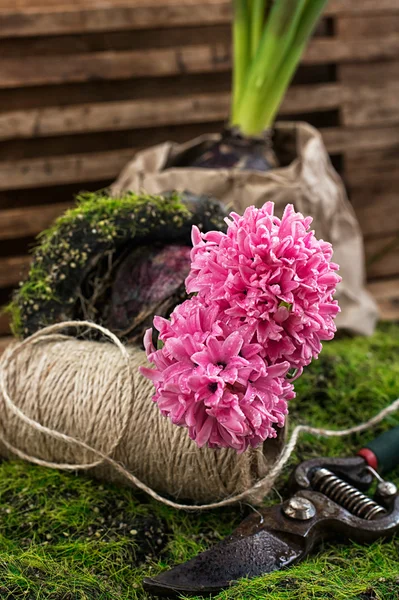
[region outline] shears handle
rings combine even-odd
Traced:
[[[396,427],[385,432],[372,441],[359,451],[358,454],[364,458],[369,465],[381,474],[387,473],[399,466],[399,426]]]

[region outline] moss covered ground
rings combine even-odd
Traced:
[[[150,598],[141,589],[142,576],[152,575],[174,564],[188,559],[229,533],[251,509],[243,506],[194,515],[173,511],[130,489],[100,483],[83,476],[54,471],[18,462],[0,463],[0,598],[14,600],[121,600]],[[311,365],[296,385],[297,399],[292,403],[290,427],[300,422],[339,428],[363,421],[399,396],[399,324],[382,324],[371,338],[343,337],[327,344],[320,358]],[[300,600],[304,599],[371,600],[397,600],[399,596],[399,536],[388,543],[379,542],[367,547],[354,544],[326,544],[304,562],[288,570],[251,580],[242,581],[217,596],[218,600]],[[318,455],[348,456],[382,430],[399,424],[399,414],[386,419],[382,426],[365,434],[342,439],[325,440],[304,436],[291,463]],[[276,487],[285,497],[288,468]],[[277,491],[267,502],[279,501]],[[392,477],[399,484],[399,468]]]

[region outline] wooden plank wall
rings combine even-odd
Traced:
[[[138,149],[170,139],[185,141],[200,133],[219,130],[228,112],[230,81],[230,0],[41,0],[0,0],[0,305],[4,304],[30,263],[27,253],[36,235],[72,203],[73,194],[82,189],[96,189],[108,185]],[[335,165],[343,177],[364,233],[370,286],[379,301],[385,318],[399,317],[399,171],[397,167],[399,146],[399,0],[361,1],[331,0],[322,22],[303,59],[302,64],[282,106],[280,119],[305,119],[320,128]],[[0,317],[0,336],[9,334],[7,317]]]

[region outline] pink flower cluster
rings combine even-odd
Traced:
[[[274,204],[268,201],[260,210],[250,206],[242,216],[231,212],[227,233],[212,231],[202,235],[197,228],[193,228],[193,249],[191,253],[191,271],[186,280],[187,293],[197,292],[210,304],[215,303],[231,317],[242,318],[255,328],[257,341],[264,347],[264,355],[273,363],[280,360],[288,360],[293,368],[303,369],[322,349],[321,341],[332,339],[336,330],[334,319],[339,310],[337,301],[332,300],[336,285],[341,279],[335,272],[339,266],[332,262],[332,244],[317,239],[309,227],[313,219],[296,213],[292,205],[287,206],[281,220],[273,214]]]
[[[339,310],[333,295],[340,278],[335,272],[339,267],[331,261],[332,249],[330,244],[316,239],[309,227],[312,219],[295,212],[291,205],[286,206],[282,220],[273,215],[274,204],[268,201],[261,209],[247,208],[243,216],[231,213],[226,234],[214,231],[203,234],[194,226],[192,235],[191,270],[186,280],[187,293],[198,293],[174,309],[170,321],[156,316],[153,322],[163,346],[158,350],[153,346],[151,328],[145,334],[145,347],[149,361],[155,365],[155,369],[141,368],[142,373],[154,382],[156,392],[153,398],[164,415],[169,417],[175,425],[188,427],[190,437],[200,446],[235,448],[239,452],[277,435],[275,427],[283,426],[288,409],[287,403],[295,394],[288,372],[294,368],[298,374],[322,350],[321,341],[331,339],[335,331],[334,318]]]
[[[160,317],[154,317],[154,324],[164,345],[159,351],[152,344],[152,329],[147,331],[145,337],[145,347],[149,361],[155,364],[156,369],[142,368],[141,372],[154,382],[156,390],[155,399],[163,415],[168,416],[174,424],[188,427],[190,436],[200,447],[206,444],[210,447],[228,446],[242,452],[250,445],[256,446],[268,437],[276,437],[276,432],[272,425],[283,426],[287,410],[287,400],[294,397],[293,386],[285,377],[290,366],[287,362],[269,366],[261,356],[262,347],[253,341],[253,331],[238,319],[228,319],[216,304],[209,305],[198,295],[176,307],[172,314],[170,321]]]

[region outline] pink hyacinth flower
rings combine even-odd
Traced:
[[[253,331],[254,341],[262,346],[261,356],[270,364],[285,361],[301,372],[322,350],[322,341],[332,339],[336,330],[334,319],[339,310],[338,303],[332,298],[340,278],[336,272],[339,266],[332,262],[332,245],[317,238],[309,229],[312,219],[296,212],[291,204],[287,206],[281,219],[274,215],[274,203],[268,202],[262,208],[248,207],[243,216],[231,212],[226,233],[214,231],[203,234],[194,225],[192,234],[191,271],[186,280],[187,293],[195,292],[210,305],[217,305],[228,317],[246,322]]]
[[[207,445],[212,448],[231,447],[242,453],[248,446],[257,446],[267,438],[277,436],[276,428],[284,425],[288,400],[294,397],[293,385],[286,378],[291,363],[285,361],[272,365],[264,360],[262,346],[253,341],[253,332],[239,319],[227,316],[216,303],[209,305],[199,296],[195,296],[175,308],[169,321],[158,316],[153,320],[164,346],[157,350],[153,345],[151,328],[145,334],[145,348],[149,361],[154,364],[154,368],[141,367],[142,374],[154,382],[156,392],[153,398],[164,416],[169,417],[174,424],[188,428],[189,435],[200,447]]]

